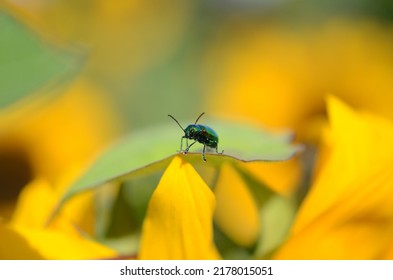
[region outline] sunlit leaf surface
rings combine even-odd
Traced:
[[[63,198],[63,202],[76,193],[93,188],[111,180],[125,180],[138,175],[146,175],[166,167],[179,149],[181,137],[184,134],[177,125],[169,120],[167,124],[146,129],[133,134],[114,146],[102,155],[95,163],[68,191]],[[262,161],[279,161],[286,160],[302,149],[301,145],[291,144],[292,135],[288,133],[271,134],[258,127],[243,124],[218,121],[209,121],[209,126],[213,128],[219,136],[219,152],[224,151],[222,155],[210,150],[206,155],[207,162],[203,162],[201,155],[202,144],[197,143],[190,149],[190,153],[183,155],[184,159],[194,165],[203,164],[219,165],[227,161],[237,162]]]

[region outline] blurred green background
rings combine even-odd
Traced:
[[[249,0],[245,1],[229,0],[199,1],[151,1],[144,3],[137,1],[124,1],[120,3],[93,0],[77,1],[26,1],[8,0],[3,3],[3,9],[25,25],[27,29],[32,30],[46,43],[62,49],[71,49],[79,55],[81,62],[78,74],[83,76],[102,89],[114,102],[127,130],[144,126],[152,123],[168,121],[166,115],[170,113],[180,118],[193,117],[208,109],[208,114],[213,115],[218,104],[208,107],[211,91],[207,90],[216,79],[223,79],[220,75],[220,60],[214,61],[215,67],[211,72],[212,65],[206,62],[211,48],[221,41],[226,44],[243,39],[236,36],[241,29],[257,28],[272,25],[282,25],[297,32],[301,30],[316,30],[331,19],[340,18],[374,21],[389,25],[393,17],[393,5],[391,1],[380,0],[376,1],[331,1]],[[13,93],[1,91],[2,99]],[[231,38],[231,29],[236,31]],[[8,71],[2,66],[2,73]],[[243,50],[247,53],[247,45]]]

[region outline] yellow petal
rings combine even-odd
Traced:
[[[44,257],[34,248],[19,234],[13,230],[7,227],[0,223],[0,236],[1,240],[0,245],[0,260],[7,260],[5,259],[13,260],[18,259],[33,260],[44,259]]]
[[[47,221],[51,211],[56,204],[57,200],[57,196],[52,187],[47,180],[41,178],[33,181],[24,188],[19,196],[18,200],[17,207],[12,218],[13,223],[36,229],[44,227]]]
[[[86,259],[93,259],[112,258],[117,255],[114,251],[102,245],[91,240],[84,239],[80,237],[71,236],[57,231],[32,229],[18,226],[9,226],[0,224],[0,235],[1,239],[0,246],[0,259]]]
[[[228,164],[222,166],[219,178],[216,184],[215,193],[217,201],[217,208],[215,214],[215,220],[218,226],[236,243],[242,246],[247,247],[254,245],[258,237],[260,228],[258,210],[256,202],[249,189],[236,170]]]
[[[288,241],[277,254],[275,258],[350,259],[364,259],[381,258],[391,242],[393,234],[393,175],[393,145],[393,124],[383,118],[363,113],[356,113],[336,98],[328,97],[328,109],[332,131],[325,137],[326,141],[316,179],[299,212]]]
[[[45,107],[21,120],[14,133],[18,133],[19,138],[23,139],[27,142],[28,148],[36,174],[52,179],[55,183],[62,174],[75,166],[82,167],[87,164],[113,140],[118,131],[118,123],[115,119],[116,114],[111,106],[109,101],[100,90],[85,80],[80,80],[75,83],[63,94]]]
[[[182,158],[177,156],[172,161],[164,173],[156,190],[155,190],[149,203],[147,213],[143,224],[140,248],[138,256],[141,259],[218,259],[219,255],[213,243],[213,233],[212,222],[215,205],[215,199],[212,192],[190,164],[183,161]]]
[[[295,232],[335,203],[344,193],[356,193],[359,186],[350,184],[362,174],[371,174],[379,169],[391,160],[393,152],[393,124],[385,119],[365,113],[360,114],[353,111],[343,103],[331,95],[328,100],[328,110],[331,129],[330,135],[326,136],[327,140],[326,149],[331,151],[325,156],[326,161],[318,172],[318,176],[315,181],[299,213],[299,217],[293,229]]]
[[[59,201],[60,196],[58,191],[44,178],[35,179],[23,189],[18,199],[17,206],[13,214],[11,221],[12,224],[33,229],[43,229],[48,226],[52,229],[57,229],[65,233],[73,235],[78,234],[77,230],[81,230],[87,233],[93,233],[95,219],[93,215],[94,213],[94,195],[92,191],[87,192],[77,196],[68,201],[59,214],[52,220],[50,224],[47,224],[53,212]]]
[[[23,102],[0,112],[0,130],[2,137],[0,144],[6,148],[15,148],[27,154],[28,165],[32,172],[33,177],[44,177],[50,179],[52,184],[71,168],[85,166],[113,140],[120,130],[116,114],[103,92],[84,79],[79,79],[62,93],[57,92],[57,98],[47,98],[52,92],[46,92],[30,102]]]
[[[384,259],[393,260],[393,237],[392,240],[385,253],[382,257],[382,259]]]
[[[14,220],[24,220],[23,225],[36,227],[44,224],[46,219],[50,214],[59,197],[75,179],[79,177],[86,167],[103,148],[112,140],[119,130],[116,118],[109,101],[101,91],[84,79],[80,79],[55,98],[49,94],[37,95],[37,98],[17,104],[0,112],[0,134],[4,137],[0,138],[0,154],[26,155],[17,161],[18,165],[0,162],[0,165],[11,166],[11,170],[4,176],[23,177],[19,170],[27,169],[29,177],[16,185],[1,185],[0,188],[21,188],[26,184],[26,180],[32,182],[26,191],[22,191],[22,196],[15,210]],[[66,204],[62,210],[63,216],[86,232],[92,233],[94,222],[94,201],[92,192],[88,192],[76,197]],[[15,173],[19,176],[10,176]],[[12,153],[15,149],[16,153]]]
[[[389,166],[372,175],[364,176],[360,175],[361,178],[352,183],[349,187],[355,187],[358,189],[355,194],[350,192],[339,198],[334,205],[319,216],[304,228],[292,236],[276,255],[275,258],[280,259],[373,259],[392,258],[390,247],[393,239],[393,191],[393,161],[391,161]]]
[[[299,29],[295,30],[285,25],[264,22],[262,26],[241,21],[222,29],[216,41],[212,41],[211,47],[206,58],[206,74],[209,78],[214,75],[214,80],[210,79],[205,97],[215,112],[229,118],[246,118],[258,121],[269,126],[289,127],[302,134],[302,139],[310,137],[315,139],[314,133],[319,129],[309,131],[313,119],[320,119],[325,114],[324,101],[325,89],[332,89],[350,104],[376,112],[393,120],[393,85],[390,80],[393,73],[393,55],[391,51],[393,42],[390,28],[370,21],[361,21],[333,20],[313,28]],[[234,36],[240,40],[233,40]],[[340,60],[340,67],[336,66]]]
[[[294,192],[300,181],[302,172],[302,168],[300,162],[299,157],[296,156],[286,161],[270,163],[268,162],[251,162],[243,165],[245,169],[249,172],[264,184],[271,189],[276,192],[284,196],[290,196]]]

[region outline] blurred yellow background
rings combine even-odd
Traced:
[[[338,95],[357,107],[366,107],[391,117],[391,84],[389,79],[392,69],[391,38],[391,20],[393,12],[393,5],[388,1],[277,1],[238,1],[234,0],[194,1],[124,1],[117,3],[97,0],[73,1],[17,1],[5,0],[2,7],[35,32],[47,43],[66,48],[79,49],[86,57],[80,74],[95,86],[103,90],[113,101],[127,128],[140,127],[154,122],[163,121],[165,114],[172,113],[180,118],[198,115],[200,111],[207,111],[210,115],[223,114],[233,118],[255,118],[271,126],[292,126],[311,115],[323,114],[323,96],[327,93]]]
[[[26,185],[30,187],[43,180],[53,190],[56,197],[109,145],[122,136],[149,125],[168,121],[167,114],[172,114],[179,119],[192,118],[202,113],[231,120],[244,120],[262,125],[274,130],[289,129],[295,132],[296,140],[307,144],[310,148],[302,159],[303,177],[283,192],[288,194],[302,182],[302,196],[307,191],[323,131],[327,128],[326,95],[334,95],[356,110],[364,110],[393,121],[393,3],[387,0],[331,1],[212,0],[116,1],[94,0],[2,0],[0,14],[16,22],[43,45],[54,52],[60,50],[72,54],[72,73],[64,79],[53,78],[0,107],[0,219],[7,221],[14,219],[26,219],[15,213],[15,205]],[[69,217],[72,221],[91,220],[91,213],[87,211],[84,217]],[[9,71],[8,64],[0,59],[0,74]],[[5,100],[12,99],[13,92],[0,92]],[[24,58],[20,57],[14,63],[23,69]],[[23,83],[25,77],[18,77],[16,84]],[[37,214],[37,222],[45,219]],[[91,231],[89,226],[83,230]]]

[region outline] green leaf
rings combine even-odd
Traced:
[[[169,120],[167,124],[142,130],[131,135],[105,152],[77,182],[68,189],[59,205],[75,194],[96,187],[106,182],[114,180],[123,181],[141,175],[147,175],[166,167],[175,155],[180,146],[180,141],[183,133],[176,124]],[[194,151],[184,155],[180,154],[184,159],[195,165],[219,165],[225,161],[242,162],[255,161],[279,161],[286,160],[302,149],[301,145],[291,144],[292,135],[288,133],[271,134],[258,127],[247,124],[218,121],[212,121],[208,124],[219,134],[219,150],[224,149],[223,155],[210,151],[206,154],[207,162],[203,162],[200,153],[195,151],[202,148],[202,144],[195,144],[190,151]]]
[[[278,246],[286,239],[295,216],[297,207],[293,200],[277,195],[273,195],[260,209],[261,232],[257,247],[254,253],[254,257],[257,259],[270,259],[271,255]]]
[[[76,56],[69,53],[63,52],[43,43],[40,39],[13,18],[3,12],[0,12],[0,44],[1,48],[0,55],[0,108],[10,105],[21,98],[45,86],[47,87],[55,85],[67,79],[80,68],[80,63]]]

